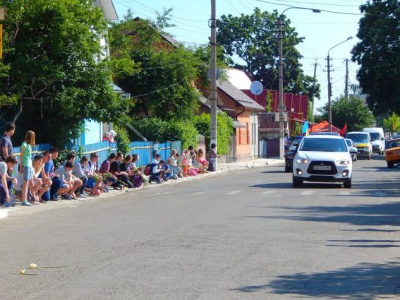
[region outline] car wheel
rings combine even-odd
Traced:
[[[352,187],[352,183],[351,178],[350,180],[343,182],[344,189],[345,188],[351,188]]]
[[[390,168],[394,168],[394,163],[392,162],[387,162],[387,167]]]
[[[285,172],[288,173],[292,171],[291,167],[287,165],[285,167]]]
[[[298,179],[293,176],[293,178],[292,183],[293,187],[300,187],[303,182],[303,181]]]

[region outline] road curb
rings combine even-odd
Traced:
[[[7,209],[0,209],[0,219],[8,217],[8,214],[9,210]]]

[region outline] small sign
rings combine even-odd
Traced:
[[[218,80],[221,76],[221,71],[218,67],[216,70],[216,80]],[[208,79],[211,80],[211,71],[210,68],[207,72]]]
[[[287,122],[288,120],[288,116],[286,112],[281,112],[283,113],[276,112],[275,115],[275,122],[283,122],[281,121]]]

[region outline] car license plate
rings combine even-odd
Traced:
[[[322,170],[326,171],[330,170],[329,171],[331,170],[331,166],[326,166],[316,165],[312,168],[315,170]]]

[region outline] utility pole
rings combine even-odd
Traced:
[[[211,92],[209,97],[211,105],[210,110],[211,119],[210,138],[210,145],[214,142],[217,146],[217,96],[217,76],[216,71],[217,73],[216,54],[216,0],[211,0],[211,18],[209,22],[209,25],[211,29],[211,39],[210,43],[211,51],[210,70]],[[215,171],[217,168],[217,159],[215,162]]]
[[[349,72],[348,63],[348,59],[345,59],[346,67],[345,85],[345,89],[344,91],[345,95],[345,99],[348,100],[349,100],[349,84],[348,86],[349,80]]]
[[[315,100],[315,96],[313,93],[312,98],[312,115],[314,116]],[[316,76],[317,64],[317,58],[315,59],[314,68],[314,77],[313,75],[314,80],[316,80]],[[315,86],[315,81],[314,83],[314,88]]]
[[[287,121],[286,107],[284,102],[283,79],[284,81],[283,68],[283,44],[282,46],[283,40],[283,17],[285,12],[290,9],[296,9],[309,10],[315,13],[320,13],[322,10],[317,9],[293,6],[290,6],[281,13],[278,18],[278,47],[279,63],[278,67],[279,81],[279,94],[278,92],[279,100],[278,108],[279,116],[279,156],[282,160],[284,157],[284,132],[285,120]]]
[[[331,88],[331,79],[330,74],[331,70],[330,67],[331,67],[330,63],[331,59],[328,51],[327,62],[327,71],[328,89],[328,114],[329,130],[331,133],[332,129],[332,118],[331,99],[331,95],[332,97]]]
[[[331,133],[332,129],[332,110],[331,97],[332,95],[331,90],[330,65],[330,59],[331,61],[330,55],[330,51],[334,48],[342,44],[351,39],[352,39],[352,35],[345,40],[339,43],[332,47],[328,50],[327,59],[327,70],[328,76],[327,74],[328,84],[328,105],[329,125],[329,130]]]
[[[284,157],[284,131],[285,115],[284,115],[286,107],[284,103],[283,80],[283,64],[282,57],[283,59],[282,41],[283,37],[282,32],[283,30],[282,25],[283,21],[282,20],[283,14],[287,9],[282,12],[283,13],[279,16],[278,23],[278,46],[279,64],[278,68],[279,80],[279,102],[278,106],[279,118],[279,156],[282,160]]]

